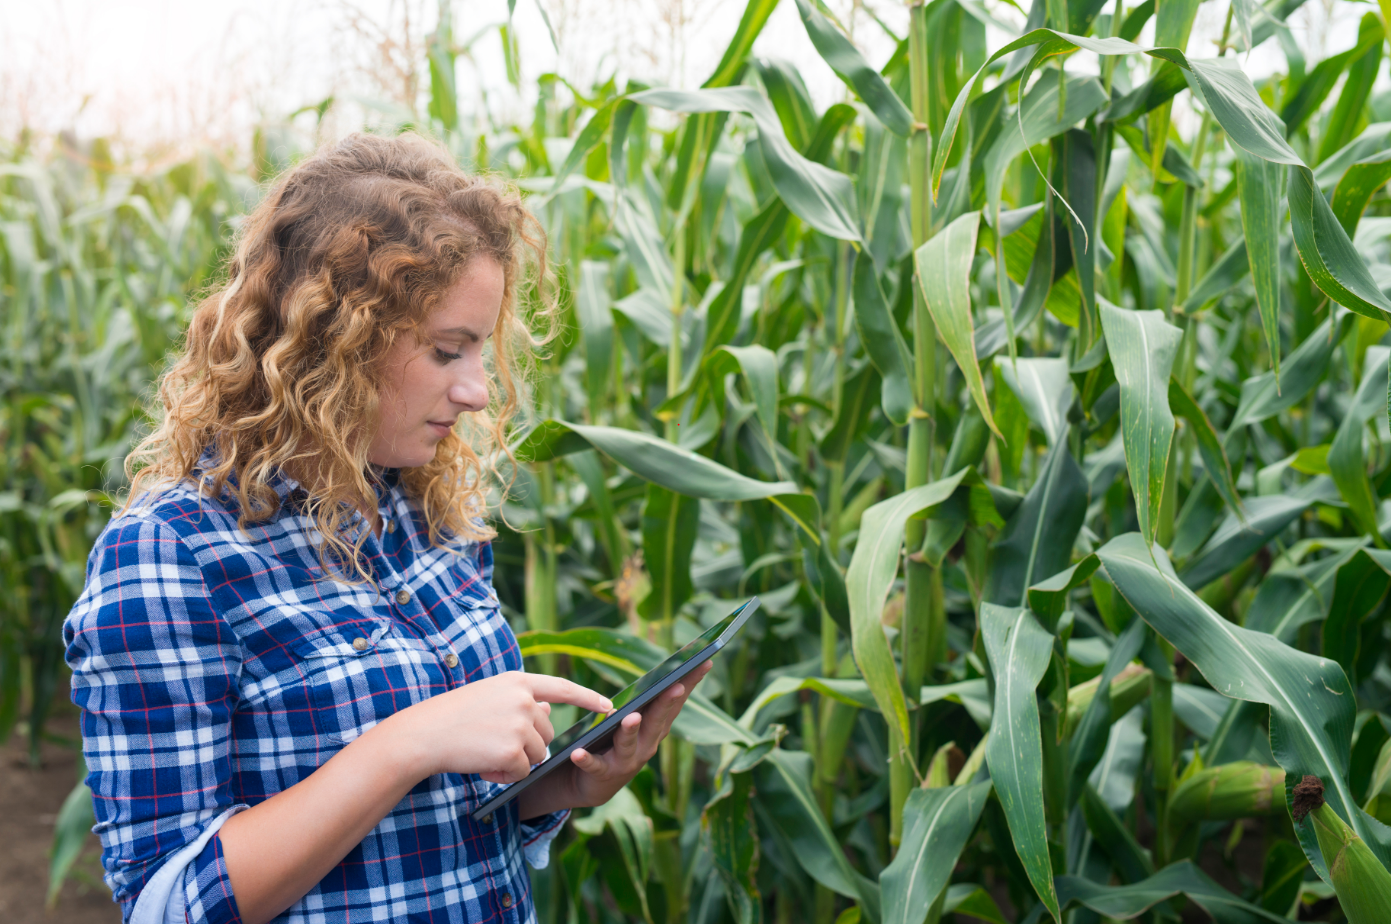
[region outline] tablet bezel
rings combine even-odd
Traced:
[[[727,628],[696,655],[676,667],[646,690],[608,716],[601,722],[563,750],[552,755],[521,780],[509,785],[475,809],[471,814],[474,821],[481,821],[514,799],[529,787],[569,760],[571,753],[578,748],[586,748],[595,741],[615,731],[625,716],[641,709],[724,647],[743,627],[749,618],[759,607],[759,598],[755,595],[735,610],[738,615]],[[639,683],[647,674],[634,678],[633,684]]]

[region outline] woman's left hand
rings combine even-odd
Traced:
[[[572,752],[571,759],[576,771],[570,774],[576,806],[596,806],[605,803],[629,782],[655,754],[694,687],[711,670],[712,662],[707,661],[680,682],[672,686],[642,712],[636,712],[625,717],[613,737],[611,747],[603,753],[595,754],[579,748]]]
[[[655,754],[694,687],[711,669],[712,663],[708,660],[680,682],[674,684],[640,713],[633,713],[623,719],[607,751],[597,754],[579,748],[571,753],[571,766],[556,772],[523,793],[519,800],[522,819],[528,819],[561,809],[602,805],[609,800],[632,779]]]

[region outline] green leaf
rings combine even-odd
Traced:
[[[983,888],[972,883],[962,883],[949,886],[946,899],[943,905],[943,914],[955,913],[968,916],[994,924],[1009,924],[992,895]]]
[[[1315,171],[1315,177],[1318,184],[1325,192],[1331,192],[1352,165],[1360,161],[1374,157],[1387,150],[1391,143],[1391,122],[1380,122],[1368,126],[1359,136],[1332,155],[1321,161]]]
[[[798,487],[790,482],[760,482],[738,473],[707,458],[645,433],[618,428],[575,424],[548,419],[537,426],[513,446],[513,453],[520,462],[542,462],[593,447],[649,482],[686,496],[721,501],[742,501],[798,492]]]
[[[91,791],[84,782],[79,781],[63,802],[56,820],[49,867],[49,879],[46,903],[50,911],[56,902],[64,882],[81,853],[96,822]],[[86,770],[83,764],[78,770]]]
[[[1075,396],[1075,388],[1069,373],[1069,363],[1065,359],[1050,357],[1020,358],[1012,362],[1004,357],[995,357],[995,372],[1019,399],[1029,419],[1044,435],[1049,446],[1053,446],[1068,429],[1068,413]]]
[[[762,917],[762,899],[756,881],[759,857],[759,841],[751,802],[754,792],[751,774],[726,774],[720,789],[705,807],[702,814],[702,825],[707,835],[715,867],[724,885],[731,912],[738,924],[760,924]]]
[[[1183,583],[1196,590],[1225,575],[1275,538],[1313,503],[1312,499],[1283,495],[1246,498],[1244,517],[1230,511],[1205,545],[1187,562],[1181,572]]]
[[[707,88],[730,86],[737,82],[745,61],[757,37],[777,5],[778,0],[749,0],[744,10],[737,28],[714,71],[702,86]]]
[[[626,101],[622,96],[609,102],[595,112],[576,138],[559,170],[555,174],[551,189],[552,196],[559,191],[566,178],[603,142],[604,136],[608,134],[613,123],[615,112]]]
[[[1325,124],[1317,155],[1319,161],[1340,149],[1350,140],[1362,116],[1380,67],[1385,34],[1382,22],[1374,12],[1364,14],[1360,24],[1358,41],[1347,69],[1347,77],[1339,93],[1337,101]]]
[[[1139,883],[1155,873],[1155,867],[1148,853],[1139,843],[1118,816],[1115,810],[1103,800],[1095,788],[1087,782],[1080,796],[1080,805],[1087,829],[1124,883]]]
[[[888,724],[894,747],[904,747],[910,739],[907,706],[894,658],[884,634],[880,620],[889,592],[898,571],[906,523],[909,518],[948,501],[972,469],[963,469],[950,477],[911,489],[872,506],[862,516],[858,540],[846,576],[851,618],[854,657]]]
[[[756,415],[770,441],[776,441],[778,422],[777,413],[779,390],[777,356],[767,348],[756,344],[748,346],[722,346],[712,355],[712,359],[722,355],[729,357],[733,363],[720,366],[721,374],[737,369],[744,375],[754,402]]]
[[[843,462],[850,450],[852,444],[866,429],[870,421],[873,407],[880,402],[881,382],[879,374],[872,363],[865,363],[860,370],[847,378],[843,385],[841,406],[832,427],[821,440],[820,453],[824,460]]]
[[[1246,240],[1237,241],[1216,260],[1195,286],[1180,307],[1184,314],[1195,315],[1212,302],[1229,293],[1249,272],[1250,268]]]
[[[1337,570],[1332,595],[1322,633],[1323,655],[1338,662],[1351,679],[1358,680],[1357,662],[1360,652],[1364,621],[1380,611],[1391,584],[1391,553],[1383,549],[1359,549]]]
[[[1244,516],[1244,507],[1237,491],[1226,452],[1221,440],[1206,414],[1176,379],[1171,378],[1169,383],[1168,398],[1171,411],[1189,424],[1196,439],[1207,475],[1226,504],[1240,518]]]
[[[1175,425],[1168,398],[1170,375],[1183,334],[1166,321],[1161,311],[1128,311],[1103,301],[1100,306],[1101,320],[1120,391],[1121,423],[1126,458],[1141,532],[1151,542],[1155,535]]]
[[[1332,198],[1331,207],[1336,218],[1350,237],[1354,235],[1360,218],[1372,196],[1391,179],[1391,149],[1358,161],[1349,167],[1339,182]]]
[[[809,754],[776,749],[759,766],[759,797],[755,804],[763,809],[794,846],[794,858],[813,879],[835,892],[873,907],[879,903],[872,882],[865,881],[851,866],[837,838],[827,822],[811,789],[812,759]]]
[[[904,803],[903,837],[896,855],[880,876],[884,910],[883,924],[921,924],[918,918],[945,888],[965,846],[976,826],[993,784],[988,781],[969,785],[912,790]]]
[[[652,861],[655,841],[652,820],[645,815],[638,798],[625,786],[607,802],[592,810],[586,817],[576,819],[571,823],[578,832],[592,836],[602,834],[606,828],[611,830],[617,842],[629,880],[642,908],[644,918],[650,923],[652,918],[647,901],[647,882]]]
[[[781,239],[786,229],[790,213],[781,199],[773,199],[747,221],[741,229],[733,267],[717,297],[712,301],[707,312],[705,354],[733,339],[740,323],[744,288],[762,253]],[[803,153],[811,160],[820,163],[826,161],[836,136],[856,118],[856,111],[848,105],[837,104],[826,110],[809,145]]]
[[[1357,313],[1375,320],[1386,320],[1386,315],[1391,313],[1391,302],[1374,281],[1363,258],[1357,251],[1323,195],[1314,183],[1313,175],[1307,168],[1297,167],[1290,171],[1289,200],[1293,233],[1298,253],[1311,279],[1332,300]]]
[[[1351,559],[1366,540],[1358,539],[1350,542],[1333,554],[1294,569],[1273,571],[1266,576],[1248,610],[1245,627],[1273,635],[1287,644],[1295,644],[1300,626],[1324,619],[1333,596],[1335,578],[1339,569]]]
[[[980,212],[970,212],[957,219],[916,250],[915,257],[916,274],[922,295],[943,342],[952,354],[962,372],[974,400],[988,426],[1003,439],[991,413],[975,352],[974,329],[970,298],[970,272],[975,253]]]
[[[1342,815],[1351,815],[1350,823],[1386,863],[1391,851],[1353,801],[1347,783],[1347,764],[1355,707],[1349,680],[1335,662],[1292,649],[1269,635],[1236,626],[1208,607],[1188,586],[1156,569],[1151,556],[1163,557],[1162,550],[1149,551],[1137,533],[1116,538],[1096,552],[1116,588],[1142,617],[1199,669],[1212,688],[1228,697],[1270,705],[1270,740],[1274,756],[1287,775],[1288,785],[1310,773],[1325,781],[1327,801]],[[1306,854],[1321,876],[1327,873],[1320,853],[1311,838],[1304,838]]]
[[[1043,798],[1043,759],[1039,712],[1035,689],[1050,665],[1054,641],[1027,609],[1002,607],[987,603],[980,607],[980,626],[995,683],[993,716],[987,747],[987,760],[992,780],[1007,819],[1015,848],[1035,890],[1055,921],[1062,921],[1049,856]]]
[[[1241,218],[1249,266],[1253,278],[1257,304],[1274,371],[1278,382],[1280,345],[1279,315],[1280,273],[1279,246],[1279,229],[1282,219],[1282,188],[1285,170],[1278,164],[1254,156],[1237,147],[1236,177],[1241,206]]]
[[[1074,803],[1080,797],[1090,775],[1099,762],[1106,748],[1112,723],[1110,687],[1114,679],[1139,653],[1146,636],[1145,623],[1137,617],[1132,617],[1132,622],[1112,646],[1098,684],[1095,694],[1085,710],[1069,745],[1069,764],[1071,768],[1071,778],[1069,782],[1069,803]]]
[[[607,288],[608,264],[586,260],[581,263],[579,283],[576,300],[576,308],[584,343],[586,366],[586,392],[589,402],[591,419],[597,419],[608,392],[608,386],[612,373],[613,347],[613,320]]]
[[[866,254],[855,258],[853,281],[854,305],[854,319],[860,339],[871,360],[882,376],[881,404],[886,417],[898,426],[906,426],[913,403],[912,384],[909,372],[913,367],[908,347],[882,293],[873,261]]]
[[[1388,377],[1388,362],[1391,352],[1387,347],[1375,346],[1368,348],[1365,356],[1362,380],[1328,451],[1327,462],[1332,477],[1361,531],[1370,536],[1380,545],[1384,544],[1378,528],[1379,500],[1367,476],[1363,446],[1366,424],[1382,410]]]
[[[857,205],[850,179],[844,174],[821,165],[797,152],[787,139],[775,110],[767,98],[750,86],[688,91],[657,89],[640,92],[629,97],[635,102],[677,112],[694,113],[717,112],[744,112],[752,117],[758,130],[761,150],[776,189],[787,208],[812,227],[833,238],[862,244]]]
[[[807,0],[797,0],[798,9],[812,43],[823,59],[848,87],[853,89],[880,121],[893,132],[905,138],[911,134],[914,120],[911,113],[880,74],[868,64],[848,38],[841,32]]]
[[[1077,876],[1058,876],[1058,895],[1064,906],[1079,903],[1108,918],[1125,919],[1137,917],[1160,902],[1181,893],[1208,912],[1216,924],[1287,924],[1286,919],[1243,901],[1224,889],[1189,861],[1185,860],[1166,867],[1148,879],[1130,885],[1116,886],[1101,885]]]
[[[1018,605],[1024,601],[1026,589],[1068,567],[1074,542],[1085,518],[1089,483],[1070,454],[1065,436],[1056,442],[1045,459],[1035,482],[1020,505],[1010,517],[994,546],[994,554],[983,599],[1005,606]]]
[[[1323,380],[1333,350],[1346,333],[1353,316],[1348,314],[1325,320],[1287,357],[1281,382],[1277,382],[1273,371],[1243,381],[1238,407],[1228,428],[1228,436],[1241,427],[1260,422],[1294,407]]]
[[[699,501],[693,497],[676,493],[652,482],[648,487],[642,515],[642,529],[644,560],[652,582],[651,591],[639,606],[639,612],[647,619],[671,620],[675,618],[682,605],[690,598],[693,588],[690,572],[691,559],[699,520]]]

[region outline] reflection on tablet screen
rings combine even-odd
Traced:
[[[683,647],[631,684],[610,698],[617,711],[638,696],[659,682],[680,665],[694,658],[724,632],[745,609],[745,603],[701,635]],[[592,712],[552,740],[550,747],[552,754],[560,754],[588,731],[604,720],[605,714]]]

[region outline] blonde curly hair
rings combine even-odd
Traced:
[[[242,529],[273,516],[281,501],[270,483],[279,470],[299,480],[309,494],[305,509],[324,538],[319,557],[328,574],[340,570],[370,580],[360,554],[367,530],[347,538],[355,511],[377,508],[368,451],[376,428],[383,358],[401,335],[424,341],[424,324],[447,290],[479,256],[494,259],[504,272],[504,299],[490,343],[490,404],[438,444],[432,462],[401,471],[401,483],[423,511],[433,546],[451,539],[483,540],[496,534],[486,523],[488,485],[499,476],[492,460],[507,453],[507,425],[517,409],[525,361],[546,338],[532,333],[522,313],[544,323],[553,318],[554,300],[547,270],[544,232],[514,189],[492,178],[466,174],[441,148],[414,134],[390,138],[356,133],[296,165],[280,176],[240,229],[225,282],[202,299],[193,313],[183,349],[160,379],[154,415],[159,423],[126,458],[131,503],[141,493],[190,478],[203,481],[214,497],[233,489]],[[518,291],[526,291],[530,304],[519,306]]]

